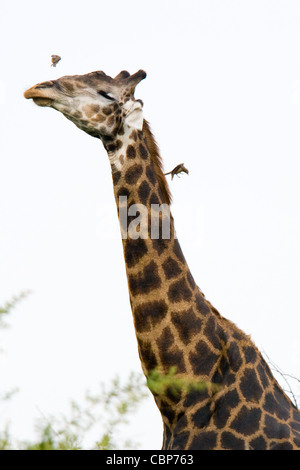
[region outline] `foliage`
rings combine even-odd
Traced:
[[[109,385],[101,384],[97,393],[88,392],[85,397],[83,406],[74,401],[70,402],[70,411],[68,415],[63,415],[59,418],[53,417],[41,419],[38,424],[38,439],[36,443],[24,443],[21,447],[30,450],[74,450],[87,448],[102,450],[134,448],[138,445],[128,440],[115,442],[122,426],[128,424],[129,418],[139,405],[148,395],[142,374],[131,373],[124,385],[118,377],[114,378]]]
[[[204,391],[208,389],[213,390],[211,391],[216,392],[220,389],[218,385],[202,381],[195,381],[195,379],[189,379],[176,375],[177,370],[175,366],[170,368],[167,374],[161,374],[158,370],[154,369],[149,375],[147,381],[147,385],[150,390],[156,395],[161,396],[166,395],[169,393],[176,396],[181,392],[200,391]]]
[[[69,414],[59,417],[42,418],[38,423],[38,438],[36,443],[23,443],[20,448],[31,450],[74,450],[87,448],[87,443],[93,442],[93,444],[88,444],[88,448],[103,450],[137,448],[138,444],[128,440],[122,441],[119,435],[120,428],[128,423],[129,418],[139,405],[149,394],[148,387],[154,394],[163,395],[171,392],[175,395],[181,391],[188,391],[195,390],[204,391],[208,388],[215,390],[215,386],[202,381],[189,380],[176,375],[176,368],[172,367],[165,375],[156,370],[151,372],[147,381],[147,387],[144,378],[141,374],[131,373],[126,382],[122,384],[118,377],[114,378],[109,385],[101,384],[98,393],[87,392],[84,401],[84,405],[71,401]]]
[[[281,370],[281,368],[272,361],[268,355],[264,352],[265,357],[266,357],[272,371],[275,376],[277,376],[279,383],[281,380],[282,384],[282,387],[284,391],[290,398],[293,403],[297,409],[300,409],[299,406],[299,397],[297,400],[297,396],[294,391],[293,388],[290,383],[291,380],[295,381],[299,388],[300,380],[300,379],[296,377]]]
[[[5,303],[2,307],[0,305],[0,328],[3,328],[7,326],[5,319],[6,317],[20,301],[26,298],[30,293],[30,291],[24,291],[19,294],[20,295],[14,296],[13,296],[11,300]]]
[[[7,317],[19,302],[26,298],[30,293],[29,291],[23,291],[19,295],[13,296],[11,300],[5,303],[4,305],[0,306],[0,329],[7,328]],[[0,428],[0,450],[11,449],[11,438],[8,425],[6,425],[2,431]],[[16,394],[19,389],[15,388],[9,391],[0,391],[0,403],[3,403],[9,400]],[[1,347],[0,352],[1,354]]]
[[[118,437],[120,431],[129,421],[130,416],[137,410],[138,406],[149,394],[143,375],[132,372],[123,384],[118,376],[108,384],[100,384],[99,389],[96,394],[88,391],[82,404],[71,400],[69,413],[65,415],[48,417],[43,415],[36,423],[36,437],[35,442],[18,442],[12,437],[8,425],[0,432],[0,450],[16,449],[33,450],[74,450],[88,448],[102,450],[126,448],[135,448],[139,445],[128,440],[123,441]],[[7,327],[7,323],[4,319],[20,301],[26,297],[29,292],[23,292],[0,307],[0,328]],[[0,393],[0,403],[11,399],[16,390]]]

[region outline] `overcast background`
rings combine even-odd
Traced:
[[[39,108],[23,98],[23,91],[36,83],[66,75],[103,70],[112,77],[125,68],[133,73],[142,67],[149,75],[136,89],[136,97],[144,100],[144,115],[150,122],[163,156],[166,172],[183,161],[191,173],[170,182],[174,200],[173,209],[178,237],[195,279],[206,296],[222,313],[250,335],[258,346],[285,372],[300,377],[299,315],[300,311],[300,181],[300,2],[290,0],[232,0],[72,1],[0,1],[1,72],[0,79],[0,224],[0,305],[25,289],[33,293],[14,310],[10,320],[10,328],[1,332],[1,391],[17,386],[20,390],[10,407],[1,411],[1,427],[10,420],[14,435],[22,439],[32,436],[35,418],[65,411],[70,398],[80,399],[87,388],[95,389],[100,382],[107,382],[117,374],[126,379],[131,370],[141,371],[129,302],[122,250],[108,159],[101,143],[85,134],[53,109]],[[129,437],[138,441],[143,449],[160,449],[162,438],[160,417],[151,397],[131,427]],[[59,54],[63,58],[56,68],[51,67],[50,54]],[[294,393],[300,393],[293,381]]]

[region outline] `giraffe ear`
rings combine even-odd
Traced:
[[[125,119],[124,121],[126,125],[133,128],[138,130],[142,130],[143,126],[143,116],[142,103],[139,101],[128,100],[123,106],[126,111]]]

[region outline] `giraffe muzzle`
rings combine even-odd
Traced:
[[[24,92],[24,97],[27,99],[33,99],[34,103],[38,105],[39,106],[51,106],[53,102],[53,98],[49,96],[49,87],[44,87],[40,84],[34,86],[30,88]]]

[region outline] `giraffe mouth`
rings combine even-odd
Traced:
[[[50,106],[52,105],[54,100],[51,97],[47,96],[49,94],[46,89],[40,89],[36,86],[34,86],[24,92],[24,97],[27,99],[33,99],[34,103],[38,105],[39,106]]]
[[[32,98],[33,100],[36,105],[43,107],[47,106],[51,106],[53,102],[53,100],[49,98],[33,97]]]

